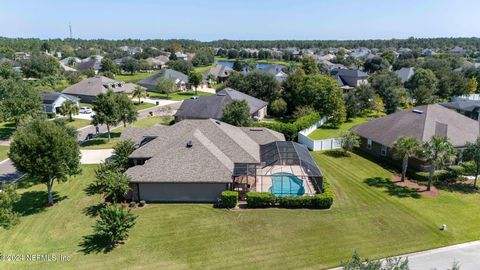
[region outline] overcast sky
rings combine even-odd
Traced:
[[[69,37],[68,26],[71,22],[74,38],[99,38],[112,39],[135,38],[145,39],[164,38],[185,38],[205,41],[219,39],[379,39],[418,37],[480,37],[480,0],[340,0],[217,0],[168,0],[79,0],[73,1],[61,0],[0,0],[0,36],[14,37],[63,38]]]

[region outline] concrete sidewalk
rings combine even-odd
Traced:
[[[480,269],[480,240],[471,242],[455,245],[434,249],[413,253],[405,254],[397,257],[408,258],[410,270],[428,270],[430,269],[443,270],[451,269],[455,261],[457,263],[461,270],[476,270]],[[340,270],[343,268],[339,267],[330,269],[331,270]]]
[[[86,150],[81,149],[83,150],[80,150],[81,154],[81,161],[80,159],[81,164],[99,164],[106,161],[107,160],[111,157],[113,153],[113,149],[106,149],[90,150],[84,149]]]

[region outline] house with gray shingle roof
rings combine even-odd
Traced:
[[[204,71],[203,74],[203,78],[208,81],[209,85],[211,83],[210,78],[214,79],[217,83],[221,83],[225,82],[228,77],[233,70],[232,68],[222,65],[217,65],[213,67]]]
[[[401,111],[379,118],[374,119],[366,123],[355,126],[352,130],[361,137],[361,141],[360,150],[377,157],[382,157],[392,160],[392,148],[396,140],[401,136],[410,136],[415,138],[420,142],[426,142],[430,140],[433,135],[447,137],[452,144],[457,148],[462,148],[469,142],[474,142],[480,134],[480,127],[478,122],[454,111],[438,104],[431,104]],[[411,164],[415,169],[421,169],[421,162],[412,158]]]
[[[64,103],[67,101],[71,101],[75,103],[78,108],[80,99],[74,96],[64,94],[62,93],[54,92],[52,93],[44,93],[40,94],[40,95],[42,102],[42,107],[45,112],[50,113],[59,113],[59,109],[62,105]]]
[[[188,83],[188,76],[178,71],[171,69],[162,69],[161,71],[151,76],[146,78],[139,81],[138,84],[150,90],[151,91],[158,91],[157,86],[161,78],[167,78],[173,80],[177,85],[179,89],[183,91],[187,89]]]
[[[223,115],[223,110],[226,105],[235,100],[245,100],[248,104],[252,118],[263,119],[266,114],[268,102],[266,102],[238,91],[231,88],[226,88],[211,96],[202,96],[195,99],[190,99],[184,100],[175,115],[176,122],[186,119],[206,119],[210,118],[214,119],[221,120]]]
[[[118,81],[102,76],[97,76],[88,78],[66,88],[62,92],[62,93],[74,96],[80,98],[81,102],[92,103],[94,102],[97,95],[101,93],[106,93],[110,89],[116,93],[124,93],[128,94],[132,93],[136,85],[132,83],[126,83],[122,81]]]
[[[212,119],[202,120],[185,120],[170,126],[156,126],[149,128],[127,128],[121,135],[121,140],[132,139],[136,144],[136,149],[129,157],[131,167],[126,171],[132,191],[128,195],[128,199],[137,200],[168,202],[216,202],[220,197],[220,193],[225,190],[235,190],[242,194],[249,191],[257,191],[272,192],[273,180],[274,175],[289,173],[302,181],[302,195],[310,195],[321,191],[323,176],[305,147],[294,142],[286,142],[283,134],[264,128],[240,128]]]
[[[414,74],[414,68],[412,67],[403,67],[400,69],[395,71],[395,73],[400,79],[403,84],[405,84]]]

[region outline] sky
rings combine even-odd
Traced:
[[[246,39],[265,40],[286,39],[309,40],[383,39],[417,37],[480,37],[480,0],[278,0],[168,0],[78,0],[74,1],[60,0],[0,0],[0,37],[69,38],[69,23],[72,24],[73,38],[92,39],[98,38],[111,39],[157,39],[183,38],[205,41],[221,39]]]

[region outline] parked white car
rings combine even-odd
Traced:
[[[81,107],[79,111],[80,113],[85,114],[90,114],[92,113],[92,109],[89,107]]]

